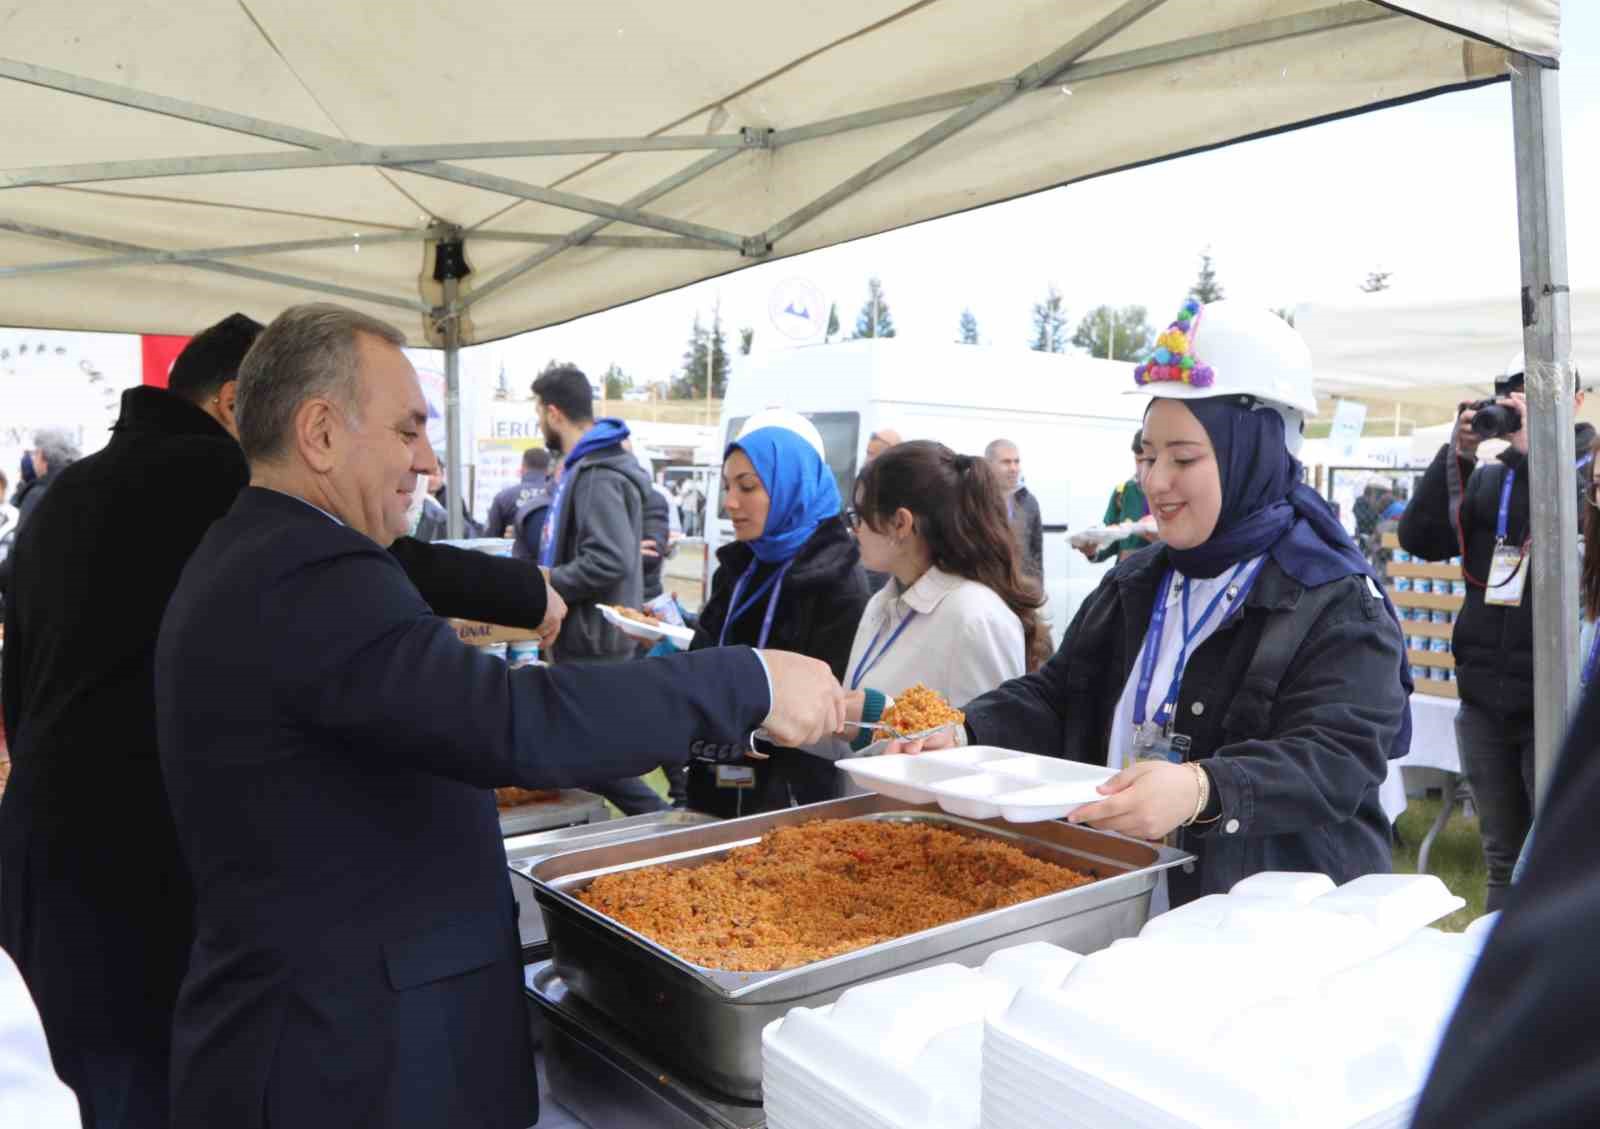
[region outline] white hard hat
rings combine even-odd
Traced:
[[[737,439],[742,439],[753,432],[767,427],[777,427],[791,431],[807,441],[815,450],[820,458],[826,461],[825,447],[821,434],[810,420],[798,413],[778,408],[769,408],[756,413],[749,418],[741,429]]]
[[[1301,335],[1281,317],[1271,311],[1239,302],[1223,300],[1205,305],[1191,298],[1184,304],[1177,319],[1158,337],[1155,351],[1135,369],[1136,392],[1160,398],[1196,399],[1247,394],[1274,407],[1309,416],[1317,412],[1310,351]]]

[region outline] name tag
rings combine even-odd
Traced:
[[[1524,549],[1501,544],[1494,549],[1485,594],[1486,605],[1515,607],[1521,605],[1531,566],[1531,547]]]
[[[718,765],[715,768],[715,782],[717,787],[735,789],[753,789],[756,783],[754,766]]]

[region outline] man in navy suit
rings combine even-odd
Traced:
[[[691,744],[709,755],[735,757],[757,725],[788,747],[811,742],[841,726],[843,694],[824,665],[789,654],[729,648],[615,666],[514,669],[462,645],[383,549],[403,532],[415,479],[433,464],[425,435],[426,404],[395,329],[360,314],[323,304],[290,308],[262,334],[240,370],[238,435],[251,468],[251,484],[190,558],[164,619],[157,650],[156,689],[161,759],[177,830],[197,891],[196,937],[172,1033],[174,1127],[310,1125],[523,1128],[538,1116],[511,900],[492,787],[558,787],[638,774]]]

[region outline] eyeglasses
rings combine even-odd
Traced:
[[[844,509],[841,515],[842,520],[846,528],[851,531],[856,531],[861,523],[861,515],[854,508]]]

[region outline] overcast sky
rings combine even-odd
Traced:
[[[1064,294],[1071,323],[1098,303],[1146,305],[1157,328],[1169,321],[1193,280],[1202,249],[1209,246],[1228,296],[1275,306],[1355,299],[1369,270],[1390,271],[1394,295],[1427,300],[1515,292],[1519,275],[1509,86],[1501,83],[1115,175],[754,268],[562,325],[478,348],[494,351],[519,389],[547,359],[558,356],[598,373],[615,361],[639,381],[665,378],[678,363],[696,310],[706,314],[719,299],[731,341],[738,326],[755,326],[757,349],[780,343],[766,312],[771,289],[791,279],[805,279],[838,305],[845,334],[852,328],[870,274],[880,275],[899,334],[953,341],[962,307],[972,307],[986,343],[1026,345],[1032,306],[1053,282]],[[1592,205],[1600,162],[1600,4],[1570,2],[1563,6],[1562,100],[1570,275],[1574,288],[1600,285],[1600,210]],[[1188,218],[1180,227],[1169,222],[1177,175]]]

